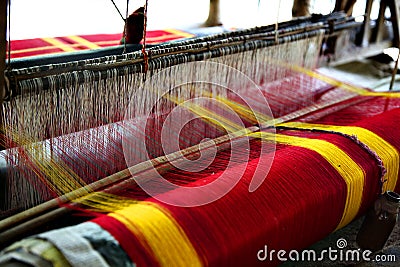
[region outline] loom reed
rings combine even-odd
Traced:
[[[286,22],[279,24],[278,37],[278,42],[276,42],[275,31],[271,31],[271,26],[262,27],[230,33],[217,35],[210,37],[197,38],[196,41],[185,41],[174,43],[174,45],[162,45],[158,47],[154,47],[147,50],[149,59],[156,59],[174,55],[195,54],[196,58],[186,59],[185,62],[209,58],[201,52],[214,52],[212,57],[217,57],[223,55],[216,49],[223,48],[228,48],[236,45],[240,46],[245,45],[252,41],[256,42],[249,47],[238,51],[242,52],[251,49],[255,49],[293,41],[314,36],[320,31],[323,31],[325,36],[331,34],[335,34],[339,31],[359,26],[361,23],[357,23],[340,13],[335,14],[317,19],[315,23],[310,25],[306,24],[310,22],[310,18]],[[39,68],[24,69],[16,71],[8,71],[6,74],[11,82],[13,90],[8,92],[7,99],[21,94],[18,84],[20,80],[32,79],[61,74],[68,72],[97,71],[101,72],[111,68],[118,68],[128,66],[132,66],[131,72],[143,72],[142,66],[143,60],[143,53],[137,52],[119,56],[113,56],[83,61],[78,61],[56,66],[43,66]],[[324,24],[328,20],[331,25]],[[84,81],[82,77],[78,81],[80,82]],[[178,63],[172,62],[172,65]],[[168,67],[168,65],[162,67]]]

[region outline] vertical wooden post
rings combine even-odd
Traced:
[[[5,95],[5,87],[4,74],[6,63],[6,51],[7,43],[6,39],[7,25],[7,14],[8,4],[9,0],[0,0],[0,107],[2,103]]]
[[[222,25],[222,23],[220,21],[220,1],[218,0],[210,0],[209,4],[209,15],[205,23],[204,22],[204,26],[209,27]]]
[[[296,17],[309,16],[310,14],[310,0],[294,0],[292,8],[292,17]]]
[[[5,94],[5,82],[4,75],[6,64],[6,50],[7,44],[6,40],[7,26],[7,12],[9,0],[0,0],[0,138],[3,138],[2,129],[3,123],[1,113],[2,115],[2,109],[1,109],[3,101]],[[6,195],[6,184],[7,182],[5,178],[0,181],[0,215],[5,209]],[[3,149],[2,145],[0,144],[0,149]],[[0,143],[4,143],[3,140],[0,140]]]
[[[361,30],[362,36],[360,39],[356,41],[356,45],[362,46],[365,47],[369,45],[370,41],[370,37],[371,33],[370,34],[371,26],[370,28],[371,19],[370,15],[371,15],[373,0],[367,0],[366,3],[365,11],[364,16],[364,21]]]
[[[387,2],[387,6],[389,7],[391,15],[391,21],[393,29],[393,46],[399,48],[400,44],[400,25],[399,27],[400,21],[400,9],[399,11],[400,5],[399,0],[392,0],[390,1],[386,0]]]

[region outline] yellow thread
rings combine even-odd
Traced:
[[[86,46],[87,47],[91,49],[96,49],[101,48],[100,46],[83,38],[79,36],[70,36],[66,37],[76,42],[80,45]]]
[[[288,136],[280,134],[273,134],[265,132],[258,132],[254,133],[250,133],[249,136],[260,138],[266,140],[274,140],[278,143],[301,147],[315,151],[327,160],[338,172],[347,184],[347,192],[345,208],[344,209],[341,220],[336,229],[339,229],[343,227],[353,220],[357,214],[361,204],[362,200],[363,191],[365,176],[363,169],[356,163],[343,151],[335,145],[324,140],[311,139],[293,136]]]
[[[150,251],[161,266],[188,266],[188,262],[192,266],[203,266],[199,256],[183,230],[167,210],[154,203],[148,202],[139,202],[114,213],[108,214],[122,223],[134,234],[138,237],[144,247]]]
[[[76,50],[75,49],[71,47],[71,46],[60,41],[55,38],[40,38],[43,40],[51,44],[55,47],[67,52],[71,52]]]
[[[252,110],[248,107],[244,105],[240,104],[229,99],[221,96],[217,96],[213,99],[216,99],[217,101],[228,106],[239,114],[241,117],[246,119],[251,122],[256,123],[262,123],[271,120],[272,118],[266,115]],[[224,107],[224,105],[220,106]]]
[[[49,188],[58,195],[61,195],[75,190],[84,186],[85,182],[79,177],[66,165],[56,159],[55,156],[49,148],[47,142],[34,143],[31,138],[18,135],[10,130],[9,133],[13,140],[23,148],[28,160],[32,162],[36,168],[32,170],[40,177],[44,174],[47,180],[44,181]]]
[[[72,201],[72,202],[87,206],[90,210],[98,212],[114,212],[120,210],[129,206],[133,204],[137,203],[137,201],[133,199],[128,198],[103,192],[94,192]]]
[[[230,133],[234,132],[238,130],[244,129],[244,126],[242,125],[237,124],[230,120],[222,116],[218,115],[218,114],[200,106],[196,105],[190,105],[192,106],[188,107],[192,112],[198,115],[202,118],[209,120],[210,122],[214,122],[214,124],[219,126],[226,130],[229,134]]]
[[[221,127],[227,131],[229,134],[238,130],[242,130],[245,126],[237,124],[232,121],[209,110],[203,107],[192,102],[186,101],[187,102],[181,101],[175,97],[167,95],[163,97],[190,110],[193,113],[198,115],[203,119],[207,120],[211,123]]]
[[[317,130],[321,130],[337,132],[349,135],[355,135],[360,141],[366,145],[379,156],[383,163],[385,167],[387,172],[383,178],[385,182],[383,185],[383,192],[390,190],[394,190],[396,186],[398,178],[400,160],[399,159],[399,154],[396,148],[389,143],[385,140],[376,134],[366,129],[360,127],[352,126],[340,126],[330,125],[316,124],[297,122],[281,123],[277,126],[282,126],[299,129]]]
[[[63,162],[57,160],[55,155],[46,147],[46,142],[33,143],[33,141],[28,138],[24,138],[10,131],[11,136],[16,143],[23,147],[28,160],[30,160],[34,166],[32,170],[37,174],[50,190],[58,195],[62,195],[73,202],[81,204],[86,206],[92,210],[99,212],[112,212],[124,208],[133,203],[136,203],[136,201],[118,196],[102,192],[92,192],[89,187],[85,187],[86,183]]]

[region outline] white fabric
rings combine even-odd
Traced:
[[[91,266],[102,267],[109,267],[108,263],[104,260],[102,256],[95,250],[93,248],[89,242],[83,237],[81,235],[74,227],[69,227],[61,229],[51,231],[39,235],[39,237],[46,239],[57,247],[67,260],[73,267]]]

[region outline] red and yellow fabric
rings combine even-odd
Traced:
[[[399,188],[399,179],[393,162],[388,161],[387,152],[396,160],[400,144],[395,138],[397,134],[391,130],[400,119],[400,109],[397,108],[379,115],[361,120],[351,125],[339,127],[321,123],[326,117],[315,123],[292,123],[282,124],[275,136],[265,132],[255,133],[249,158],[245,160],[238,160],[231,171],[246,170],[240,181],[227,195],[216,201],[204,206],[186,208],[167,205],[151,198],[144,202],[139,202],[131,207],[93,220],[112,233],[124,248],[128,248],[133,261],[149,265],[167,266],[175,259],[181,263],[212,266],[222,266],[265,265],[256,258],[257,252],[267,244],[269,250],[287,250],[304,248],[335,230],[344,226],[365,211],[381,193],[381,180],[383,173],[379,158],[387,170],[385,189]],[[264,173],[258,171],[257,175],[265,175],[266,179],[256,191],[250,193],[248,187],[253,177],[255,168],[262,159],[271,155],[260,155],[258,149],[260,142],[273,142],[278,143],[271,169]],[[228,179],[221,176],[230,152],[221,151],[214,162],[206,171],[190,175],[199,178],[189,186],[202,186],[207,179],[213,180],[217,177]],[[188,196],[184,190],[176,189],[163,194],[183,201],[188,198],[204,197],[200,193]],[[165,175],[165,179],[184,179],[187,174],[183,172],[172,172]],[[182,252],[176,256],[177,247],[167,248],[182,243]],[[344,109],[337,113],[348,112]]]
[[[120,32],[117,34],[104,34],[90,35],[43,38],[20,40],[11,40],[11,58],[17,58],[50,54],[68,52],[91,49],[96,49],[104,47],[119,45],[122,36]],[[146,43],[151,44],[157,44],[170,41],[193,37],[196,35],[188,32],[175,29],[167,29],[165,30],[155,30],[147,32]]]

